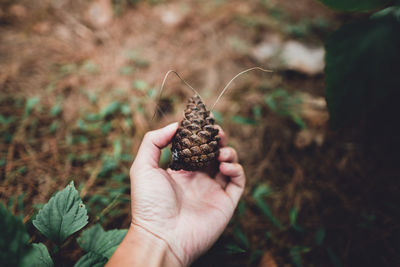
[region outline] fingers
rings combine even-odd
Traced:
[[[238,156],[236,150],[230,147],[224,147],[220,149],[219,154],[218,160],[221,162],[230,162],[237,163],[238,161]]]
[[[163,128],[157,130],[151,131],[146,133],[141,144],[137,155],[133,165],[140,167],[145,166],[150,166],[156,168],[158,167],[159,160],[162,148],[166,147],[171,141],[178,127],[178,123],[177,122],[170,124]]]
[[[226,186],[227,186],[229,179],[229,178],[221,173],[218,173],[215,178],[215,180],[221,187],[221,188],[225,190]]]
[[[225,133],[221,127],[222,126],[216,125],[214,127],[219,130],[218,135],[216,135],[220,137],[220,139],[219,143],[221,147],[225,147],[227,144],[227,138]]]
[[[220,165],[220,170],[223,175],[230,177],[230,181],[227,185],[225,190],[231,199],[234,205],[236,206],[243,192],[245,185],[246,177],[245,179],[245,174],[243,168],[240,164],[236,163],[232,163],[222,162]]]

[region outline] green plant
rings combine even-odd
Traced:
[[[62,190],[56,193],[41,209],[35,218],[32,222],[36,229],[51,241],[51,249],[49,253],[47,246],[42,243],[37,243],[29,244],[29,236],[25,227],[21,219],[12,214],[0,203],[0,225],[1,229],[0,248],[0,266],[61,266],[64,264],[60,256],[63,251],[63,246],[72,241],[73,239],[72,235],[83,228],[88,224],[88,217],[86,208],[72,182]],[[115,250],[126,234],[127,230],[114,230],[106,231],[98,224],[95,225],[83,231],[77,241],[80,246],[86,253],[74,266],[76,267],[89,266],[103,266],[112,255]]]
[[[340,128],[361,119],[371,120],[372,117],[385,117],[393,115],[392,102],[398,99],[400,86],[398,61],[400,63],[400,3],[374,13],[369,17],[344,25],[332,34],[326,43],[326,95],[331,121],[331,125],[335,128]],[[319,0],[335,9],[342,11],[370,11],[383,6],[390,1],[384,0],[348,1],[341,1]]]
[[[291,94],[283,89],[278,89],[264,96],[264,99],[269,108],[274,112],[281,116],[289,117],[294,122],[302,129],[307,128],[305,123],[300,116],[300,113],[302,101],[300,97],[296,96],[295,94]]]

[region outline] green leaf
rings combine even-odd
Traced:
[[[111,131],[112,130],[112,126],[111,122],[108,121],[108,122],[102,124],[100,128],[101,128],[101,131],[103,135],[105,135]]]
[[[397,65],[400,61],[400,22],[392,14],[343,26],[333,34],[326,44],[326,95],[332,128],[339,128],[374,113],[378,112],[391,105],[389,103],[398,99],[400,84],[400,69]]]
[[[365,11],[372,10],[385,5],[391,1],[389,0],[318,0],[320,1],[324,4],[333,9],[335,9],[341,11]]]
[[[72,181],[66,188],[56,193],[44,207],[39,212],[32,224],[44,235],[57,244],[61,244],[69,236],[83,228],[88,222],[88,218],[87,211],[75,187]]]
[[[240,200],[238,204],[238,207],[237,208],[239,216],[243,216],[245,214],[246,208],[246,202],[242,200]]]
[[[171,150],[169,148],[166,148],[162,149],[160,158],[159,163],[160,166],[167,166],[170,161],[171,157]]]
[[[232,115],[231,120],[235,123],[245,125],[256,125],[257,123],[257,121],[251,118],[244,117],[237,115],[233,116]]]
[[[80,260],[73,266],[76,267],[103,267],[106,263],[108,261],[107,258],[103,257],[102,256],[92,252],[89,252],[80,258]]]
[[[213,110],[212,113],[215,119],[215,120],[218,124],[222,124],[223,122],[223,116],[220,112]]]
[[[325,238],[326,233],[324,227],[320,226],[317,230],[315,234],[315,243],[317,246],[321,246]]]
[[[111,115],[118,111],[120,109],[121,103],[119,101],[115,101],[111,103],[108,106],[101,110],[101,113],[100,113],[103,118]]]
[[[88,114],[86,117],[86,120],[92,122],[100,120],[102,117],[102,115],[100,114],[90,113],[92,114]]]
[[[54,134],[57,130],[59,126],[59,125],[57,121],[53,121],[49,127],[49,132],[52,134]]]
[[[338,267],[342,267],[343,265],[340,260],[338,256],[335,254],[331,248],[327,248],[327,252],[331,262],[333,266]]]
[[[247,251],[241,248],[236,244],[232,243],[230,243],[226,245],[224,249],[225,249],[225,253],[229,254],[233,254],[244,253]]]
[[[271,194],[272,192],[271,188],[267,185],[266,184],[262,184],[258,186],[257,186],[252,195],[255,200],[257,205],[261,210],[264,215],[268,218],[270,222],[280,229],[283,229],[283,227],[279,220],[274,216],[268,205],[264,200],[263,198]]]
[[[256,199],[260,199],[260,198],[268,196],[272,193],[272,190],[268,185],[264,184],[260,184],[262,185],[258,185],[253,192],[252,196]]]
[[[268,218],[271,223],[281,230],[283,229],[283,227],[279,220],[275,217],[267,204],[261,199],[256,199],[256,203],[257,205],[265,216]]]
[[[262,118],[263,116],[262,111],[262,107],[258,105],[254,105],[256,106],[253,106],[252,110],[254,117],[258,120]]]
[[[290,224],[293,229],[299,232],[302,232],[304,230],[301,226],[297,224],[297,219],[298,213],[296,207],[294,207],[290,210],[289,214]]]
[[[310,248],[301,246],[295,246],[290,249],[290,255],[292,259],[292,260],[296,267],[301,267],[303,266],[302,261],[302,254],[310,251]]]
[[[131,110],[129,104],[124,103],[124,104],[121,105],[121,113],[126,116],[130,115],[131,114]]]
[[[21,260],[23,256],[29,253],[29,247],[28,243],[29,239],[25,226],[21,220],[17,217],[16,217],[4,207],[2,203],[0,203],[0,262],[0,266],[19,266]]]
[[[247,249],[249,248],[249,242],[246,236],[237,224],[234,228],[234,235],[235,237],[240,243],[242,245]]]
[[[60,103],[59,103],[55,105],[51,108],[50,113],[50,115],[53,117],[55,117],[61,113],[62,109],[62,107]]]
[[[114,170],[118,167],[118,163],[114,158],[110,157],[106,157],[104,160],[103,166],[98,175],[98,177],[103,177],[110,173],[110,172]]]
[[[132,66],[124,66],[120,68],[120,74],[125,75],[129,75],[133,73],[134,69]]]
[[[22,259],[22,263],[21,266],[32,267],[53,267],[54,265],[47,248],[43,243],[34,243],[36,244],[32,244],[32,248],[29,254],[28,254]]]
[[[6,125],[11,123],[15,121],[17,119],[15,118],[17,117],[13,116],[6,117],[0,114],[0,124]]]
[[[133,86],[137,89],[143,91],[148,87],[148,85],[146,81],[141,80],[137,80],[133,82]]]
[[[79,244],[84,251],[88,252],[92,252],[107,258],[108,259],[111,257],[115,250],[121,242],[126,234],[128,230],[120,230],[116,229],[107,231],[104,231],[100,224],[97,224],[82,232],[81,236],[77,239]]]
[[[30,115],[31,112],[34,108],[39,102],[40,101],[40,97],[38,96],[34,97],[29,98],[26,102],[25,109],[25,116],[26,116]]]
[[[115,141],[114,139],[113,146],[113,155],[115,160],[119,160],[121,156],[122,150],[122,146],[121,141],[120,139],[116,139]]]

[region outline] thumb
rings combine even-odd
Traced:
[[[171,141],[178,127],[178,123],[174,122],[160,129],[151,131],[146,133],[140,146],[138,153],[134,162],[134,165],[142,167],[147,166],[158,168],[159,158],[160,160],[161,149],[167,146]]]

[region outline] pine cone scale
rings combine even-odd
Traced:
[[[182,121],[172,141],[172,161],[169,167],[174,170],[182,170],[193,171],[202,170],[209,166],[217,164],[217,160],[219,149],[218,140],[219,142],[219,137],[217,137],[218,129],[214,128],[214,119],[210,116],[210,112],[206,110],[206,108],[199,96],[195,95],[189,99],[184,115],[185,117]]]

